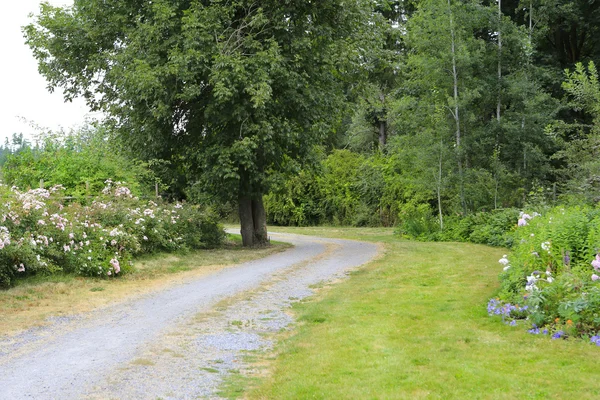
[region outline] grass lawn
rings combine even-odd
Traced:
[[[150,292],[162,289],[181,282],[199,277],[236,264],[260,258],[290,248],[288,244],[274,242],[271,247],[256,249],[242,248],[240,237],[230,236],[228,243],[219,249],[194,251],[184,254],[159,254],[142,257],[135,262],[133,271],[116,279],[103,279],[65,274],[59,274],[51,276],[36,276],[18,281],[18,285],[9,289],[0,290],[0,334],[13,334],[26,329],[46,324],[49,317],[84,313],[88,311]]]
[[[385,253],[380,259],[353,273],[351,278],[296,306],[294,310],[300,321],[296,330],[279,343],[272,361],[268,362],[268,376],[251,385],[243,395],[250,399],[411,399],[428,398],[461,399],[485,398],[498,399],[585,399],[600,398],[600,376],[597,371],[600,349],[582,341],[552,340],[548,337],[528,334],[524,326],[510,327],[486,315],[486,303],[498,288],[499,258],[507,251],[478,245],[451,243],[424,243],[404,241],[392,236],[391,230],[375,229],[282,228],[281,231],[360,239],[385,243]]]

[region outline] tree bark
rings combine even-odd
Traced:
[[[387,140],[387,126],[386,121],[379,121],[379,147],[381,151],[383,151],[385,147]]]
[[[498,73],[498,95],[496,115],[497,121],[499,125],[501,121],[501,115],[502,83],[502,25],[501,27],[502,21],[501,0],[498,0]],[[497,141],[498,143],[498,136]]]
[[[268,238],[266,220],[266,214],[264,206],[262,193],[251,200],[252,207],[253,227],[253,237],[254,241],[253,245],[260,246],[268,244]]]
[[[452,67],[453,85],[453,91],[454,109],[453,116],[455,120],[456,128],[456,149],[458,165],[460,201],[464,212],[466,215],[466,203],[464,191],[464,183],[462,159],[461,138],[461,129],[459,109],[458,77],[456,54],[456,40],[454,27],[453,14],[450,0],[448,0],[448,6],[450,22],[451,44]]]
[[[252,200],[248,197],[240,196],[239,201],[239,218],[240,218],[242,242],[244,247],[254,246],[254,228],[252,208]]]

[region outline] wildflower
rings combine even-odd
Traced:
[[[595,335],[590,338],[590,342],[596,345],[596,346],[600,346],[600,336],[596,335]]]
[[[506,265],[505,266],[509,264],[509,260],[507,259],[507,255],[503,255],[503,256],[499,261],[502,265]]]
[[[536,324],[533,324],[531,329],[528,330],[528,333],[535,334],[540,334],[540,330],[537,326]]]
[[[597,254],[595,258],[591,263],[591,264],[596,271],[600,271],[600,254]]]
[[[539,275],[536,275],[535,272],[531,274],[533,275],[527,276],[527,283],[525,289],[530,292],[538,289],[536,285],[537,282],[539,278]]]
[[[524,219],[522,218],[518,220],[518,225],[519,227],[524,226],[528,225],[527,224],[527,221]]]
[[[147,236],[143,236],[143,240],[146,241],[148,240]]]
[[[541,244],[541,248],[545,251],[549,253],[550,253],[550,249],[551,245],[549,241],[547,241],[542,243]]]
[[[120,272],[120,266],[119,261],[115,258],[114,258],[110,260],[110,263],[114,270],[116,274]]]
[[[600,276],[596,275],[597,274],[592,274],[591,278],[593,282],[594,281],[598,281],[596,280],[600,279]]]
[[[556,339],[564,338],[565,336],[564,332],[562,330],[553,334],[552,337],[553,340]]]
[[[569,320],[566,321],[566,323],[568,326],[572,326],[573,325],[573,321],[569,319]]]
[[[566,251],[564,256],[563,258],[563,262],[565,266],[569,266],[570,264],[570,256],[569,251]]]
[[[40,219],[40,220],[37,221],[37,224],[40,225],[46,225],[45,221]]]
[[[25,271],[25,267],[23,263],[22,262],[19,266],[18,270],[16,271],[20,272],[24,272]]]

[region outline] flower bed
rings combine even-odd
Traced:
[[[600,345],[598,334],[600,329],[600,278],[597,274],[600,269],[600,210],[591,208],[569,207],[558,207],[551,210],[545,215],[522,213],[517,223],[513,251],[510,256],[505,256],[498,261],[504,268],[500,275],[501,289],[498,298],[490,300],[487,311],[491,315],[501,315],[504,321],[512,325],[524,324],[532,334],[547,334],[556,339],[572,337],[590,338],[593,343]]]
[[[215,217],[196,206],[148,201],[133,197],[129,189],[120,182],[114,183],[109,180],[101,195],[95,198],[87,207],[77,203],[65,204],[61,186],[55,186],[49,189],[37,189],[21,192],[16,188],[0,187],[0,195],[4,200],[0,206],[0,286],[9,286],[19,277],[40,273],[49,274],[61,271],[89,276],[114,277],[130,270],[132,257],[145,253],[214,247],[223,242],[224,234]]]

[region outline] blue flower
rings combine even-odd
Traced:
[[[552,339],[559,339],[564,337],[564,333],[563,331],[559,331],[557,332],[552,335]]]
[[[536,334],[536,335],[540,333],[540,330],[534,323],[532,329],[528,330],[528,333],[535,334]]]

